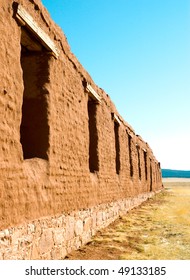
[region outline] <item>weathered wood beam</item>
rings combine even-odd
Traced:
[[[90,84],[86,82],[86,90],[91,98],[98,103],[101,103],[101,98],[98,93],[94,90]]]
[[[112,117],[114,121],[118,123],[120,126],[121,124],[121,122],[118,116],[114,113],[112,113]]]
[[[18,3],[17,10],[15,16],[22,26],[24,26],[32,32],[32,33],[41,43],[47,50],[52,52],[55,57],[58,58],[59,54],[59,52],[56,46],[52,40],[50,38],[38,25],[30,14],[19,4]]]

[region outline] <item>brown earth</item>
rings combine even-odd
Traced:
[[[190,259],[190,231],[189,227],[190,221],[190,180],[184,180],[184,181],[173,179],[164,180],[165,190],[141,205],[141,206],[129,212],[128,215],[121,217],[105,229],[100,231],[87,245],[67,256],[67,259],[82,259],[91,260],[89,259],[105,260],[132,259],[130,260],[151,259],[184,259]]]

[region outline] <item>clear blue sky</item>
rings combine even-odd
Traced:
[[[47,0],[42,0],[54,21],[62,28],[68,40],[72,51],[91,76],[96,84],[108,93],[122,116],[146,142],[148,142],[157,158],[161,163],[162,168],[181,169],[190,170],[190,0],[57,0],[53,1]]]

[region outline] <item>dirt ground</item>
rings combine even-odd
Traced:
[[[66,259],[83,260],[120,260],[124,259],[133,260],[186,260],[190,259],[190,180],[167,179],[162,181],[166,189],[161,193],[157,194],[155,197],[150,199],[139,207],[131,211],[126,215],[121,217],[106,228],[97,233],[89,243],[78,250],[68,255]]]

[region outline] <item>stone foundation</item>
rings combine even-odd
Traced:
[[[90,241],[92,236],[100,229],[105,227],[115,220],[121,215],[126,214],[131,209],[139,205],[155,194],[154,192],[141,194],[136,197],[121,200],[116,202],[112,202],[108,204],[102,204],[90,209],[73,212],[69,214],[65,214],[60,216],[49,217],[35,220],[30,223],[0,231],[0,260],[24,260],[33,259],[31,260],[39,259],[43,260],[52,259],[64,259],[67,254]]]

